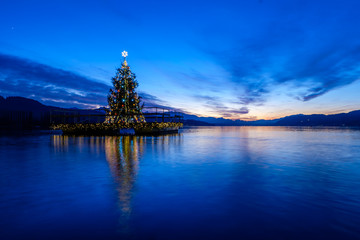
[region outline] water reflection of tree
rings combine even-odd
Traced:
[[[85,149],[95,154],[97,154],[105,149],[106,159],[109,165],[112,174],[115,180],[116,181],[120,208],[124,215],[129,215],[131,211],[131,195],[138,167],[139,155],[143,151],[144,143],[144,137],[128,136],[119,136],[97,137],[93,136],[85,137],[84,136],[72,137],[61,135],[53,135],[51,138],[51,144],[55,152],[68,152],[71,148],[75,148],[80,152]]]
[[[105,137],[91,136],[77,136],[57,135],[52,135],[50,144],[55,152],[69,152],[71,148],[78,150],[81,152],[85,150],[95,154],[99,154],[103,152],[104,146],[104,141]]]
[[[131,199],[132,191],[138,167],[139,155],[142,150],[142,138],[138,138],[134,136],[122,136],[120,137],[106,137],[105,142],[105,148],[106,158],[109,164],[111,172],[114,177],[117,184],[117,188],[120,207],[123,215],[128,215],[131,213]]]

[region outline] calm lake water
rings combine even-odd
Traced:
[[[143,137],[128,136],[120,137],[68,137],[55,134],[37,133],[0,137],[0,239],[71,239],[75,238],[98,239],[360,239],[360,130],[343,128],[256,127],[199,127],[185,129],[179,134],[153,137],[149,136]]]

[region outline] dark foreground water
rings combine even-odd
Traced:
[[[68,137],[59,135],[33,134],[0,137],[0,239],[219,239],[360,239],[360,131],[356,129],[322,128],[265,127],[204,127],[183,130],[182,134],[153,137]]]

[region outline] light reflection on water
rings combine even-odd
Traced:
[[[76,137],[52,135],[0,136],[0,191],[5,194],[0,195],[0,238],[30,237],[40,239],[73,237],[92,239],[111,238],[152,239],[270,239],[353,239],[360,238],[360,144],[360,131],[356,129],[337,128],[257,127],[199,127],[185,129],[179,134],[154,137],[149,136],[95,137]]]

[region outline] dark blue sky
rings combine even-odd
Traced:
[[[201,115],[239,119],[271,118],[298,113],[332,113],[360,109],[360,84],[359,80],[360,62],[360,1],[354,0],[309,1],[285,0],[203,1],[27,1],[6,0],[0,5],[0,95],[30,97],[49,105],[88,108],[106,105],[106,98],[115,70],[122,62],[121,52],[126,49],[129,53],[128,62],[138,78],[140,92],[149,103],[170,106]]]

